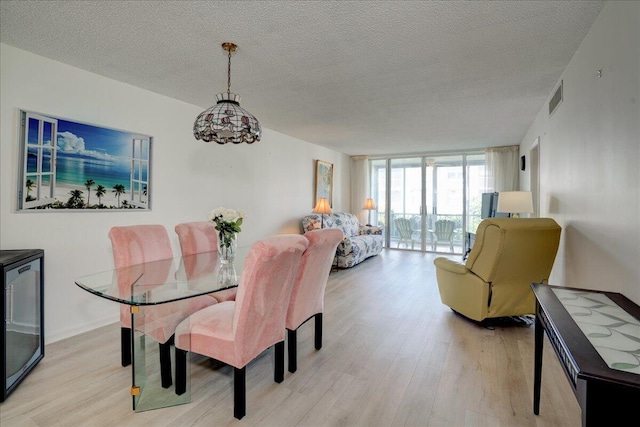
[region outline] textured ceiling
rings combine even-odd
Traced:
[[[602,8],[603,1],[237,1],[0,1],[0,42],[204,108],[215,103],[215,93],[226,91],[226,54],[219,45],[226,40],[240,45],[232,60],[232,91],[242,95],[242,106],[259,118],[261,126],[348,154],[388,154],[478,148],[519,143]]]

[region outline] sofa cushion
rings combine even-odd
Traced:
[[[359,229],[358,235],[382,235],[383,233],[384,228],[383,227],[375,226],[363,226],[361,225]]]
[[[335,212],[335,213],[323,215],[317,214],[311,214],[304,217],[302,221],[304,232],[306,232],[321,228],[322,225],[325,228],[336,228],[341,230],[346,237],[355,236],[359,234],[360,226],[359,222],[356,216],[352,214],[343,212]]]
[[[382,251],[384,244],[384,239],[383,235],[372,234],[366,235],[354,236],[350,238],[345,238],[338,246],[336,254],[337,256],[337,264],[339,268],[349,268],[361,262],[370,257],[377,255]]]

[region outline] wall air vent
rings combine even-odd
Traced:
[[[557,110],[558,106],[562,103],[563,99],[563,81],[561,80],[560,84],[549,102],[549,116],[550,116]]]

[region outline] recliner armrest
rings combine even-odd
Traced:
[[[439,257],[433,260],[436,268],[440,268],[449,272],[457,274],[466,274],[471,271],[463,264],[445,257]]]

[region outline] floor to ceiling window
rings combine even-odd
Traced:
[[[370,218],[373,223],[385,226],[386,244],[390,248],[463,254],[464,242],[467,232],[474,232],[480,220],[481,195],[484,191],[485,175],[484,153],[457,153],[441,155],[378,159],[370,160],[371,191],[378,209]]]

